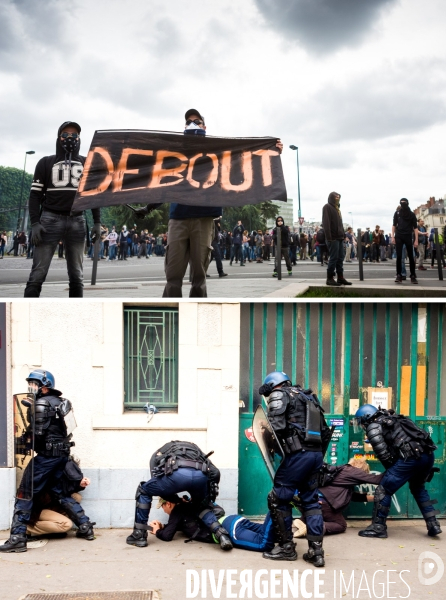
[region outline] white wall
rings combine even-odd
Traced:
[[[27,391],[26,377],[33,367],[43,368],[52,372],[56,379],[56,388],[72,401],[78,426],[74,433],[75,447],[73,452],[81,458],[81,466],[92,474],[99,473],[107,490],[107,503],[114,498],[129,501],[123,512],[129,509],[139,479],[133,481],[131,470],[140,477],[148,470],[151,454],[163,444],[173,439],[185,439],[196,443],[206,452],[215,451],[212,459],[223,473],[220,497],[227,500],[232,510],[236,510],[237,492],[240,325],[240,308],[238,303],[206,303],[182,302],[179,306],[179,388],[177,413],[157,413],[149,424],[144,412],[123,412],[123,302],[70,301],[25,303],[13,302],[11,308],[11,377],[13,394]],[[101,490],[92,486],[84,495],[102,503]],[[109,523],[129,521],[126,515],[117,519],[116,515]]]

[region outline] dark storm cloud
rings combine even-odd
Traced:
[[[344,84],[328,84],[295,109],[293,115],[288,117],[287,122],[292,123],[299,138],[312,143],[331,143],[335,141],[364,140],[364,141],[388,138],[393,136],[414,134],[434,125],[446,121],[446,103],[444,95],[437,90],[443,90],[446,82],[446,60],[422,59],[417,61],[403,62],[394,65],[384,64],[379,70],[365,73]]]
[[[71,46],[74,41],[74,24],[71,28],[66,24],[72,9],[64,3],[53,0],[48,0],[44,2],[37,2],[30,0],[3,0],[0,4],[0,70],[5,71],[17,70],[26,60],[45,60],[43,53],[47,47],[63,50]]]
[[[377,21],[382,10],[397,4],[400,0],[253,0],[269,25],[290,40],[300,44],[307,50],[313,53],[320,54],[331,53],[344,47],[357,46],[368,35]]]

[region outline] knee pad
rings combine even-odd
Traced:
[[[139,500],[142,495],[147,496],[147,494],[142,486],[145,482],[141,482],[138,487],[135,496],[136,503],[136,507],[142,509],[150,510],[151,506],[151,503],[147,503],[149,504],[139,502]]]

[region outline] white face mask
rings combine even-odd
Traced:
[[[198,125],[192,122],[189,125],[185,126],[185,130],[191,130],[200,129],[202,128]]]

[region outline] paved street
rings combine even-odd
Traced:
[[[446,562],[444,539],[427,537],[423,521],[390,521],[388,539],[367,540],[357,535],[358,527],[363,527],[367,522],[351,522],[345,534],[326,537],[324,541],[326,560],[326,569],[314,569],[301,558],[307,547],[307,540],[297,540],[298,561],[292,562],[274,562],[263,559],[261,554],[235,549],[230,552],[222,552],[217,545],[209,545],[196,542],[185,544],[180,534],[169,544],[150,536],[148,548],[137,548],[126,545],[125,539],[131,530],[117,529],[98,529],[96,540],[89,542],[75,538],[73,531],[64,539],[50,540],[46,546],[18,554],[0,554],[0,596],[2,600],[16,600],[28,593],[53,593],[137,590],[157,590],[161,600],[177,600],[186,598],[187,569],[207,578],[207,590],[197,592],[196,598],[240,598],[240,572],[245,569],[252,571],[253,583],[257,574],[267,586],[274,569],[279,583],[273,592],[261,596],[254,588],[252,597],[246,594],[242,597],[265,598],[297,597],[289,593],[285,596],[282,589],[283,571],[298,571],[298,578],[302,578],[304,570],[309,569],[304,588],[299,587],[298,597],[338,598],[407,598],[411,600],[444,598],[445,575],[432,585],[421,585],[419,575],[421,552],[434,553],[436,558],[429,556],[427,568],[420,573],[433,580],[437,573],[437,565]],[[219,570],[225,570],[223,584],[219,595],[214,595],[211,590],[210,575],[218,581]],[[233,577],[235,583],[229,596],[226,585],[229,576]],[[319,590],[321,595],[316,595],[314,585],[318,576],[321,582]],[[0,539],[7,538],[7,532],[0,532]],[[345,583],[340,590],[341,572]],[[81,599],[93,596],[78,594]]]
[[[293,269],[293,276],[288,276],[284,262],[282,281],[272,278],[273,262],[255,263],[247,263],[244,267],[234,264],[231,268],[228,261],[223,261],[224,269],[229,277],[219,278],[214,262],[209,266],[208,295],[211,298],[259,298],[271,296],[278,297],[293,297],[305,290],[309,283],[325,286],[326,270],[315,261],[306,260],[298,263]],[[91,287],[92,260],[86,259],[84,264],[85,297],[106,297],[127,298],[131,297],[152,298],[161,298],[165,283],[164,270],[164,258],[154,257],[147,259],[130,258],[126,261],[99,261],[96,286]],[[437,268],[424,271],[417,271],[419,286],[412,286],[408,280],[401,287],[393,282],[395,275],[395,261],[377,264],[369,263],[364,264],[364,281],[360,284],[373,290],[387,285],[392,290],[398,287],[419,289],[436,288],[446,291],[446,281],[439,281]],[[10,256],[0,260],[0,298],[13,298],[22,297],[31,266],[31,259]],[[65,260],[54,257],[41,297],[68,297],[67,287],[68,283]],[[360,287],[358,262],[345,263],[345,277],[354,283],[351,289]],[[188,297],[188,272],[184,282],[184,296]]]

